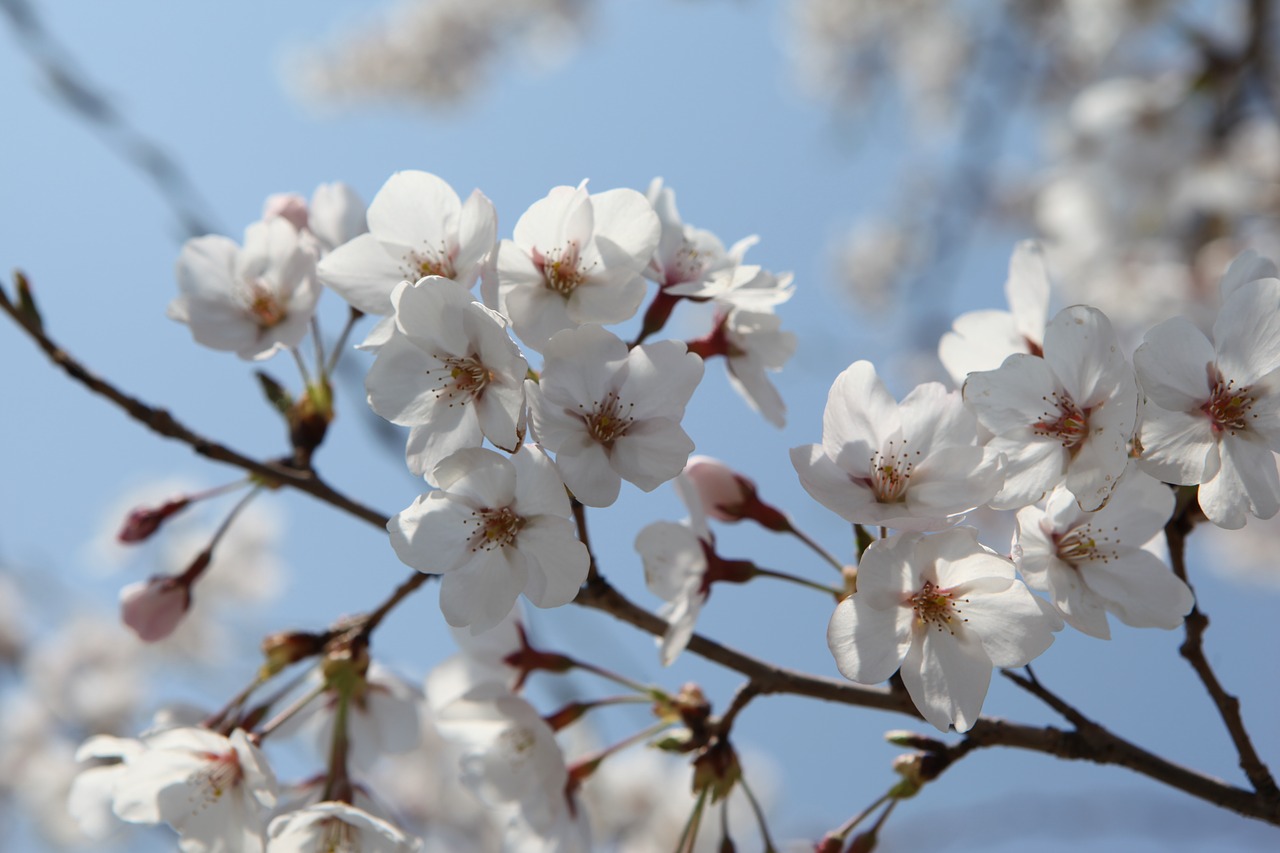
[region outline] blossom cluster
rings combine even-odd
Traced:
[[[482,824],[509,850],[587,850],[592,840],[579,788],[613,750],[569,762],[558,734],[593,706],[577,702],[544,717],[521,692],[529,673],[583,668],[612,677],[652,703],[665,750],[695,754],[695,789],[722,798],[742,774],[727,740],[704,724],[710,710],[695,687],[673,695],[529,645],[517,600],[552,609],[575,600],[593,568],[584,528],[586,509],[612,506],[626,481],[648,492],[673,480],[691,515],[685,523],[656,522],[635,539],[649,587],[666,601],[659,659],[669,665],[689,643],[713,584],[774,577],[826,591],[837,599],[825,636],[839,672],[868,685],[899,677],[920,715],[941,730],[968,731],[978,720],[994,668],[1022,667],[1046,651],[1065,624],[1107,640],[1110,615],[1133,627],[1176,628],[1195,605],[1191,590],[1145,546],[1175,513],[1175,487],[1196,485],[1202,512],[1215,525],[1233,529],[1280,512],[1276,394],[1280,364],[1280,280],[1272,263],[1245,253],[1225,273],[1212,340],[1182,318],[1156,325],[1131,358],[1103,311],[1074,304],[1049,317],[1049,280],[1042,251],[1030,242],[1016,247],[1006,288],[1012,310],[962,316],[940,344],[939,356],[957,387],[929,381],[896,401],[870,361],[855,361],[834,380],[823,417],[821,443],[793,448],[790,459],[806,492],[857,531],[858,554],[839,560],[809,540],[743,476],[694,451],[681,420],[710,357],[724,357],[732,386],[769,421],[781,426],[786,409],[768,374],[782,367],[796,346],[773,311],[791,296],[791,279],[745,262],[753,236],[730,246],[682,221],[669,187],[591,193],[585,184],[552,188],[500,240],[495,206],[477,189],[464,201],[436,175],[411,171],[392,175],[367,208],[342,184],[322,187],[313,198],[274,196],[240,247],[223,237],[194,239],[182,250],[171,316],[189,325],[197,342],[255,360],[292,350],[309,387],[300,402],[269,382],[263,388],[288,419],[295,445],[315,449],[331,400],[327,377],[341,351],[307,369],[297,345],[309,330],[322,284],[349,303],[351,319],[379,317],[359,348],[373,356],[364,384],[372,411],[406,430],[405,463],[429,488],[386,524],[392,549],[407,566],[441,578],[440,606],[462,649],[416,689],[371,660],[362,623],[268,637],[262,680],[314,656],[309,689],[288,706],[247,704],[258,684],[200,724],[167,718],[139,738],[98,737],[86,742],[71,804],[83,823],[97,827],[107,812],[128,823],[172,825],[186,850],[301,850],[338,842],[394,852],[418,845],[373,793],[379,758],[438,745],[430,766],[474,792]],[[710,523],[748,520],[807,541],[842,573],[837,588],[722,556]],[[132,589],[123,601],[126,621],[144,640],[160,639],[181,622],[216,543],[253,490],[188,570]],[[282,790],[261,748],[264,739],[307,728],[329,763],[325,773]],[[654,340],[681,301],[712,305],[710,329],[696,341]],[[1016,512],[1016,534],[1006,553],[994,551],[966,521],[977,510]],[[186,497],[131,516],[122,539],[143,539],[190,501]],[[631,342],[605,327],[632,323]]]

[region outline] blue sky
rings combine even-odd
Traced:
[[[793,512],[807,531],[838,553],[850,547],[847,525],[805,497],[786,458],[789,447],[819,440],[825,395],[835,374],[860,357],[886,364],[904,324],[864,318],[831,285],[828,246],[844,225],[886,203],[913,145],[892,103],[869,112],[855,135],[789,81],[780,16],[771,4],[603,2],[584,43],[557,69],[536,73],[513,58],[467,103],[436,113],[388,104],[338,112],[304,105],[287,94],[281,74],[291,50],[336,32],[354,8],[342,2],[181,4],[150,0],[128,4],[45,4],[46,23],[134,125],[176,156],[193,179],[217,228],[238,239],[268,194],[344,179],[368,200],[393,171],[413,168],[436,172],[463,194],[478,186],[496,203],[503,236],[527,206],[558,184],[643,188],[658,174],[676,190],[683,218],[730,241],[758,233],[750,260],[796,274],[797,296],[779,311],[802,348],[778,382],[790,411],[787,429],[775,431],[734,396],[714,363],[690,408],[687,428],[701,452],[723,458],[758,480],[766,498]],[[283,452],[281,427],[260,398],[248,363],[194,346],[186,329],[165,318],[178,248],[172,216],[155,191],[90,129],[44,95],[42,81],[7,29],[0,37],[0,103],[7,118],[0,159],[0,267],[27,270],[51,332],[84,362],[143,399],[164,405],[199,431],[260,457]],[[231,474],[145,431],[58,374],[26,340],[0,330],[4,414],[0,419],[0,560],[57,574],[79,595],[109,607],[122,577],[104,581],[83,556],[104,507],[123,489],[173,474],[214,485]],[[897,813],[882,838],[886,849],[1079,850],[1264,849],[1275,834],[1114,768],[1099,768],[1006,751],[971,756]],[[1226,778],[1238,778],[1226,736],[1175,651],[1181,634],[1119,628],[1110,644],[1067,632],[1035,666],[1040,677],[1093,716],[1161,754]],[[765,697],[740,718],[740,741],[773,755],[781,837],[817,836],[874,800],[891,782],[882,732],[911,721],[789,697]],[[299,494],[270,496],[288,522],[283,558],[294,568],[290,588],[266,624],[317,628],[344,612],[374,605],[405,573],[380,534]],[[1275,638],[1261,633],[1279,602],[1275,589],[1242,587],[1194,566],[1204,607],[1214,618],[1207,645],[1224,681],[1240,694],[1263,755],[1280,755],[1280,732],[1263,725],[1280,703],[1272,673]],[[699,628],[716,638],[787,665],[835,676],[824,640],[829,603],[810,592],[755,587],[716,589]],[[409,504],[419,489],[398,458],[370,444],[369,418],[357,381],[340,388],[340,417],[316,464],[331,483],[389,514]],[[697,679],[721,708],[740,679],[685,657],[663,672],[649,640],[606,618],[568,608],[534,617],[546,644],[590,651],[670,687]],[[668,486],[647,496],[628,486],[620,503],[591,519],[602,569],[634,598],[652,608],[631,543],[645,522],[684,515]],[[417,676],[449,650],[430,589],[390,619],[374,650]],[[977,244],[947,293],[953,311],[998,304],[1013,233]],[[723,553],[822,579],[825,570],[798,547],[754,531],[726,528],[719,533]],[[1049,712],[996,678],[984,709],[989,714],[1058,725]],[[331,294],[322,313],[334,332],[344,312]],[[1005,842],[988,836],[1006,817],[1014,820]],[[267,368],[292,382],[292,366],[280,358]]]

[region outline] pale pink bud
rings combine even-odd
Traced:
[[[790,523],[782,512],[758,499],[755,483],[718,460],[706,456],[697,455],[690,457],[683,473],[696,489],[709,517],[724,522],[735,522],[748,517],[770,530],[781,531],[791,530]]]
[[[264,204],[262,217],[264,221],[277,217],[281,217],[287,220],[299,231],[307,230],[309,226],[309,218],[307,200],[297,193],[281,193],[270,195]]]
[[[156,642],[170,635],[181,621],[190,607],[191,597],[189,584],[178,577],[160,575],[128,585],[120,591],[122,621],[145,642]]]

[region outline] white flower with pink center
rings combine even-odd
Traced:
[[[298,232],[289,221],[279,216],[269,221],[255,223],[246,229],[243,249],[226,236],[210,235],[186,241],[175,268],[180,295],[168,305],[167,316],[188,325],[196,342],[216,350],[231,351],[244,359],[262,360],[270,357],[282,348],[295,347],[306,334],[320,293],[313,256],[300,244]]]
[[[994,667],[1008,668],[1026,665],[1052,645],[1054,631],[1061,629],[1062,621],[1015,577],[1013,562],[982,547],[973,528],[958,528],[934,534],[906,533],[871,543],[859,564],[857,592],[839,603],[828,625],[827,641],[841,674],[864,685],[882,682],[898,671],[913,702],[925,719],[941,730],[967,731],[978,719]]]
[[[524,381],[529,367],[507,330],[505,318],[475,301],[463,286],[447,279],[427,278],[412,284],[403,281],[391,294],[396,332],[382,345],[365,381],[370,408],[390,422],[411,427],[405,453],[409,468],[416,474],[430,477],[434,466],[456,450],[480,446],[486,438],[496,446],[512,453],[519,446],[524,425]]]
[[[755,235],[739,240],[727,252],[722,243],[712,232],[684,224],[677,209],[674,190],[664,186],[662,178],[655,178],[649,186],[647,197],[662,224],[659,243],[647,267],[646,275],[664,289],[683,286],[700,287],[709,276],[721,270],[741,263],[746,251],[759,240]]]
[[[670,340],[628,348],[620,339],[598,326],[590,325],[557,333],[546,345],[543,372],[539,382],[526,382],[532,428],[542,446],[556,454],[556,464],[566,485],[584,505],[606,507],[617,499],[623,478],[649,492],[680,473],[695,445],[680,426],[686,405],[703,374],[703,362],[680,342]]]
[[[977,422],[963,404],[958,392],[949,392],[939,383],[920,384],[900,404],[893,399],[868,361],[858,361],[841,373],[831,388],[823,418],[823,443],[794,448],[790,455],[802,484],[812,497],[850,522],[907,530],[935,530],[953,525],[960,515],[988,501],[1002,484],[999,456],[977,444]]]
[[[647,291],[641,275],[659,242],[660,222],[645,196],[631,189],[617,189],[589,195],[585,181],[577,187],[558,186],[545,197],[532,205],[516,223],[512,240],[503,240],[498,251],[495,278],[499,311],[511,318],[514,331],[530,348],[541,352],[554,333],[588,323],[606,324],[623,322],[635,314]]]
[[[263,831],[268,811],[276,805],[276,782],[270,767],[243,730],[235,730],[228,738],[203,728],[173,728],[143,738],[145,749],[123,753],[123,767],[112,778],[112,803],[115,814],[126,822],[144,824],[167,823],[181,834],[180,848],[189,853],[260,853],[263,848]]]
[[[368,231],[331,251],[318,265],[319,278],[353,306],[368,314],[385,315],[392,313],[391,293],[401,281],[416,281],[432,275],[453,280],[468,288],[474,284],[495,246],[497,229],[496,213],[491,201],[476,189],[464,204],[446,181],[423,171],[402,171],[392,176],[377,193],[367,211]]]
[[[1140,436],[1142,469],[1165,482],[1199,486],[1199,502],[1206,516],[1217,526],[1232,529],[1243,527],[1249,514],[1266,520],[1280,512],[1280,483],[1273,453],[1280,450],[1280,279],[1266,278],[1232,285],[1228,296],[1224,282],[1224,301],[1213,328],[1214,344],[1185,318],[1173,318],[1150,330],[1133,358],[1147,399]]]
[[[589,554],[575,536],[568,498],[554,465],[539,447],[526,445],[510,458],[484,448],[470,448],[457,451],[437,465],[432,475],[439,489],[423,495],[387,523],[393,547],[404,564],[423,572],[442,574],[440,602],[447,623],[479,633],[496,625],[510,613],[521,593],[539,608],[557,607],[571,602],[588,574]]]
[[[988,503],[995,509],[1016,509],[1034,503],[1063,481],[1085,511],[1094,511],[1105,505],[1129,462],[1129,444],[1135,429],[1138,401],[1136,379],[1105,314],[1089,306],[1074,306],[1059,312],[1045,331],[1043,358],[1027,354],[1011,354],[998,369],[971,373],[963,388],[964,401],[994,436],[987,447],[1006,456],[1004,488]]]
[[[1110,628],[1105,613],[1110,612],[1132,627],[1178,628],[1195,603],[1190,589],[1154,554],[1142,547],[1161,532],[1174,510],[1175,500],[1171,488],[1138,470],[1130,470],[1116,489],[1110,502],[1098,512],[1083,512],[1069,491],[1060,486],[1050,496],[1044,509],[1028,507],[1018,511],[1014,555],[1020,572],[1029,588],[1049,594],[1049,599],[1068,624],[1094,637],[1110,639]]]

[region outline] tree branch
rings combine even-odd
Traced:
[[[1186,637],[1179,650],[1197,674],[1217,708],[1239,756],[1239,764],[1256,792],[1276,805],[1280,805],[1280,790],[1266,765],[1257,754],[1242,719],[1239,700],[1223,688],[1204,653],[1203,638],[1209,623],[1208,617],[1200,610],[1198,600],[1184,622]],[[1194,495],[1184,496],[1183,503],[1164,528],[1173,571],[1190,589],[1185,560],[1185,539],[1195,525],[1199,509]]]

